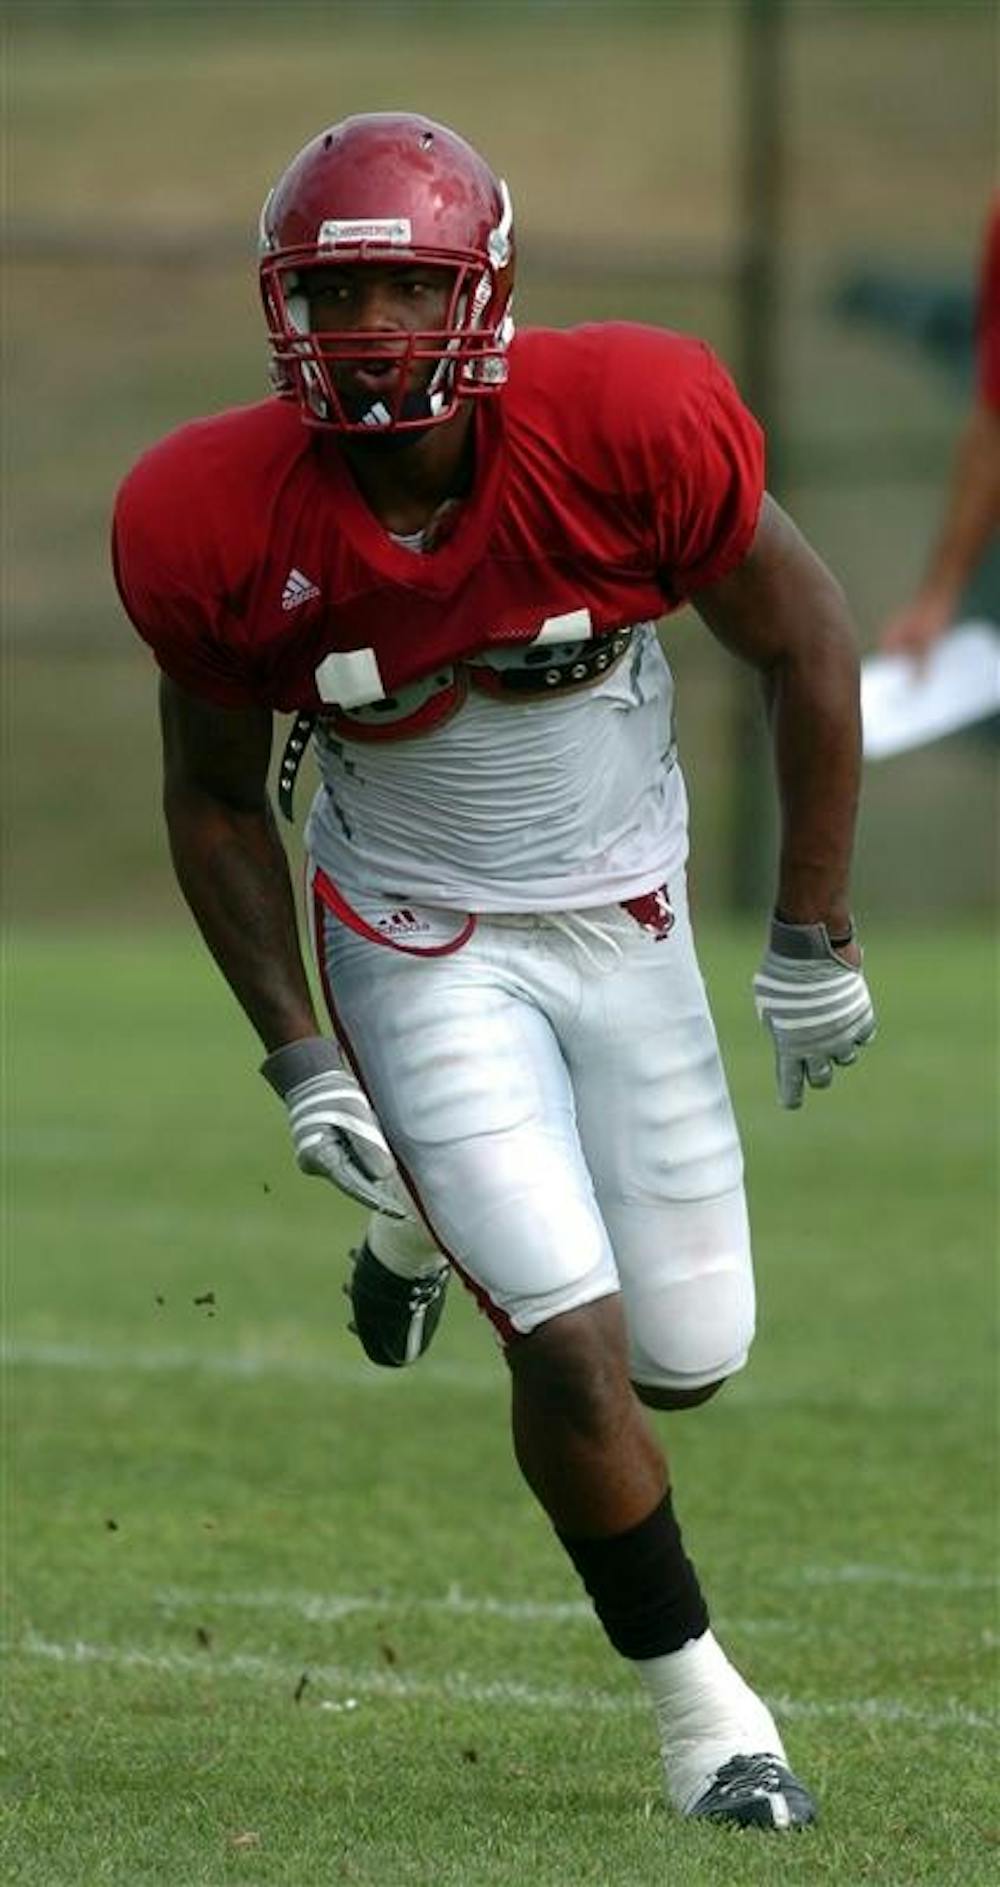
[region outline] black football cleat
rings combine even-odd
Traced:
[[[717,1771],[706,1789],[687,1811],[687,1815],[741,1827],[756,1827],[778,1830],[804,1827],[815,1822],[818,1816],[816,1803],[807,1789],[778,1757],[768,1754],[734,1756]]]
[[[369,1359],[379,1366],[397,1368],[412,1364],[429,1348],[443,1311],[450,1269],[446,1262],[427,1275],[414,1278],[400,1277],[377,1259],[366,1242],[350,1253],[353,1267],[350,1280],[344,1288],[353,1308],[352,1327]]]

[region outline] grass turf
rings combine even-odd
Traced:
[[[995,1469],[990,1411],[994,1019],[991,944],[980,931],[868,938],[883,1033],[864,1063],[794,1118],[779,1113],[746,991],[757,938],[713,933],[702,945],[748,1149],[763,1323],[751,1370],[708,1409],[667,1424],[684,1524],[726,1644],[775,1705],[795,1762],[822,1798],[821,1828],[786,1842],[678,1823],[662,1808],[654,1740],[631,1677],[608,1651],[542,1518],[519,1483],[506,1440],[504,1372],[486,1327],[456,1290],[432,1356],[401,1378],[368,1368],[347,1333],[338,1288],[359,1215],[331,1191],[297,1177],[245,1028],[192,937],[16,937],[8,953],[8,1411],[6,1876],[46,1887],[208,1883],[441,1887],[634,1887],[668,1878],[696,1887],[773,1882],[975,1887],[994,1879],[1000,1830],[989,1788]]]

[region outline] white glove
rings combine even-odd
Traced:
[[[267,1056],[260,1072],[287,1106],[295,1156],[302,1172],[327,1178],[343,1192],[374,1209],[397,1219],[406,1215],[406,1199],[392,1155],[368,1101],[354,1076],[342,1066],[337,1045],[327,1037],[309,1037],[288,1044]]]
[[[771,925],[770,944],[753,984],[756,1012],[774,1041],[779,1102],[789,1109],[802,1105],[804,1080],[816,1089],[831,1085],[834,1064],[847,1065],[855,1060],[859,1049],[875,1034],[875,1013],[863,974],[836,954],[824,924],[790,924],[774,918]]]

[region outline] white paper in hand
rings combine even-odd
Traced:
[[[891,655],[873,657],[862,664],[861,689],[864,756],[875,761],[931,742],[1000,711],[1000,633],[987,621],[970,621],[955,628],[940,640],[922,663],[909,656]]]

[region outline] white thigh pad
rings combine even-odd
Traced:
[[[502,1335],[526,1334],[545,1320],[619,1290],[616,1265],[579,1142],[569,1076],[550,1024],[504,965],[504,942],[476,936],[458,954],[434,959],[401,956],[348,933],[336,920],[324,918],[322,942],[338,1027],[360,1071],[384,1133],[442,1248],[471,1283]]]
[[[623,955],[617,967],[589,983],[566,1041],[581,1141],[616,1258],[631,1344],[634,1380],[653,1387],[694,1388],[725,1377],[745,1363],[754,1330],[754,1288],[740,1144],[705,988],[696,960],[682,881],[669,887],[675,920],[669,934],[659,938],[617,928]]]

